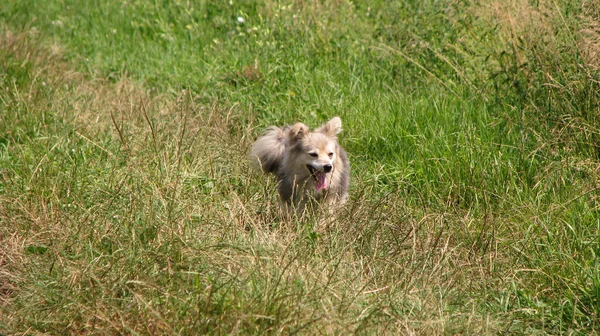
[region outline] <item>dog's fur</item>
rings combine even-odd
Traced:
[[[271,173],[275,175],[278,181],[278,189],[284,208],[290,210],[294,208],[299,215],[305,210],[307,203],[312,200],[323,201],[330,206],[339,205],[347,201],[350,178],[350,169],[348,157],[343,148],[339,145],[336,136],[343,130],[340,117],[335,117],[313,132],[303,123],[297,123],[292,126],[281,127],[271,126],[253,145],[250,154],[250,159],[255,167],[265,173]]]

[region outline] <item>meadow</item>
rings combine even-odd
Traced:
[[[444,0],[352,1],[280,0],[182,1],[4,0],[0,6],[0,335],[62,334],[396,334],[415,335],[469,334],[600,335],[600,4],[584,0]],[[320,213],[302,221],[280,218],[274,180],[251,171],[246,157],[252,142],[267,126],[303,122],[314,127],[336,115],[345,123],[339,140],[350,156],[352,171],[350,201],[334,218]]]

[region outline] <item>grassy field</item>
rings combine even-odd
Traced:
[[[298,1],[182,1],[3,0],[0,11],[0,334],[409,334],[600,334],[600,5],[584,0]],[[279,218],[275,181],[252,172],[245,157],[251,143],[267,125],[302,121],[314,127],[338,114],[345,124],[339,140],[349,153],[352,166],[351,200],[335,220],[322,215],[303,221],[285,221]]]

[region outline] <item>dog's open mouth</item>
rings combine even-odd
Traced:
[[[310,165],[307,165],[307,167],[310,172],[316,183],[316,190],[319,191],[327,188],[328,186],[328,182],[326,177],[327,173],[323,171],[320,171],[316,169]]]

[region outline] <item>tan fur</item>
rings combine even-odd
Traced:
[[[251,150],[250,158],[256,168],[265,173],[273,173],[277,178],[279,183],[278,188],[284,208],[294,208],[298,213],[302,213],[310,200],[323,201],[330,205],[337,205],[343,203],[347,200],[350,177],[350,169],[347,154],[337,141],[337,135],[343,130],[340,117],[335,117],[313,132],[304,124],[300,123],[285,127],[270,127],[254,144]]]

